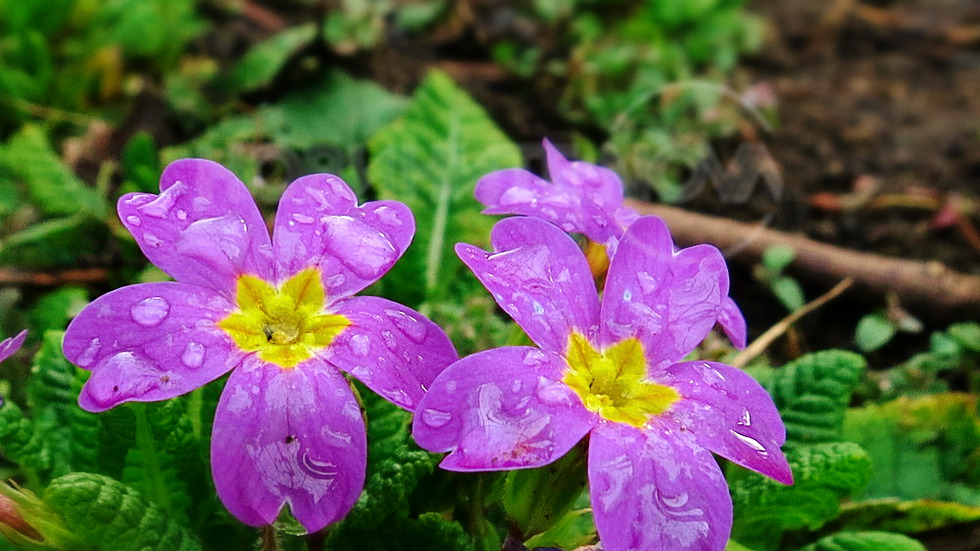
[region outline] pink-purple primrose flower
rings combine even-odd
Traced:
[[[457,471],[482,471],[537,467],[553,462],[589,434],[588,473],[591,503],[598,532],[606,550],[723,550],[732,524],[732,505],[724,477],[711,452],[784,483],[793,483],[790,468],[780,448],[785,440],[785,428],[768,393],[748,375],[732,366],[706,361],[681,361],[711,331],[730,288],[727,269],[721,253],[709,244],[676,250],[666,226],[656,217],[640,217],[625,231],[611,260],[601,302],[586,259],[578,245],[559,228],[541,219],[518,217],[501,220],[492,231],[492,253],[467,244],[457,244],[457,254],[537,346],[503,347],[480,352],[457,361],[436,378],[417,408],[412,430],[417,443],[434,452],[449,452],[441,467]]]
[[[403,203],[379,200],[358,206],[354,192],[338,177],[325,174],[307,175],[290,184],[280,200],[272,236],[246,187],[228,169],[207,160],[186,159],[168,165],[161,177],[160,194],[132,193],[119,199],[118,215],[149,260],[177,281],[130,285],[108,293],[88,305],[70,324],[63,343],[67,359],[92,372],[79,397],[80,407],[97,413],[126,401],[160,401],[186,393],[231,371],[215,412],[211,448],[212,475],[220,499],[238,519],[253,526],[272,523],[285,503],[308,531],[314,531],[345,516],[362,492],[366,466],[365,425],[356,398],[341,372],[349,373],[386,399],[413,411],[435,376],[458,356],[443,330],[412,309],[378,297],[353,296],[385,274],[408,247],[415,230],[413,215]]]
[[[560,227],[567,232],[582,234],[592,242],[603,246],[608,258],[612,257],[624,232],[640,216],[635,210],[625,205],[622,181],[616,173],[606,168],[581,161],[569,161],[545,138],[544,144],[551,183],[522,168],[505,169],[488,174],[476,182],[475,197],[487,207],[483,212],[487,214],[519,214],[544,219]],[[745,320],[734,300],[725,295],[716,321],[737,349],[745,348],[747,329]]]
[[[24,330],[14,336],[0,341],[0,364],[14,354],[23,344],[27,335],[27,330]],[[3,406],[4,401],[2,397],[0,397],[0,406]]]

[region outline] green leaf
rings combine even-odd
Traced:
[[[40,268],[75,265],[81,257],[98,253],[104,246],[106,234],[105,226],[89,217],[81,215],[50,220],[34,224],[16,233],[9,235],[0,242],[0,265],[14,265],[25,268]]]
[[[882,405],[872,404],[848,411],[844,427],[844,437],[861,445],[868,451],[876,467],[867,490],[861,497],[868,498],[897,497],[910,500],[927,498],[962,502],[980,508],[980,453],[980,420],[977,416],[977,396],[950,393],[914,398],[903,397]]]
[[[413,245],[395,268],[392,275],[401,282],[402,301],[413,304],[425,299],[435,301],[445,296],[463,267],[452,250],[457,241],[485,245],[494,219],[478,215],[483,207],[473,198],[473,188],[478,178],[492,171],[521,165],[520,151],[496,126],[483,109],[442,72],[432,71],[415,92],[409,110],[397,121],[374,136],[369,142],[371,157],[368,174],[382,198],[404,201],[416,215],[417,230]]]
[[[775,273],[780,273],[795,259],[795,251],[792,247],[786,246],[776,245],[766,249],[763,253],[761,260],[763,266]]]
[[[525,544],[528,549],[534,549],[540,547],[555,547],[561,549],[574,549],[594,543],[597,539],[597,534],[591,509],[581,509],[568,512],[546,532],[530,538]]]
[[[200,549],[200,545],[192,534],[181,525],[168,517],[159,507],[145,501],[138,492],[108,477],[89,473],[72,473],[54,480],[45,491],[44,499],[65,521],[67,527],[90,543],[100,548],[124,551],[195,551]]]
[[[812,544],[799,549],[798,551],[926,551],[926,547],[919,542],[905,535],[883,532],[842,532],[825,537]]]
[[[586,488],[586,451],[584,445],[578,445],[556,462],[539,468],[514,470],[506,474],[503,501],[506,512],[523,539],[547,531],[568,513],[577,499]]]
[[[790,312],[794,312],[804,307],[806,300],[802,289],[798,282],[793,278],[788,276],[778,276],[771,283],[771,289],[776,297]]]
[[[980,353],[980,324],[973,322],[967,322],[952,325],[948,328],[948,332],[958,345],[965,349],[975,353]]]
[[[232,81],[238,91],[249,91],[269,85],[290,58],[305,46],[312,42],[317,33],[317,25],[313,22],[287,29],[252,47],[237,64],[232,73]]]
[[[134,192],[155,193],[159,191],[158,183],[161,170],[158,150],[151,135],[142,131],[134,135],[126,144],[123,150],[121,160],[121,168],[123,181],[121,192]]]
[[[87,292],[84,288],[76,287],[61,287],[56,290],[42,296],[30,310],[29,315],[33,331],[43,332],[49,330],[59,330],[64,329],[69,321],[76,316],[89,301]]]
[[[106,199],[84,184],[61,161],[51,148],[41,128],[34,125],[26,125],[4,145],[0,147],[0,168],[5,170],[24,183],[38,208],[51,215],[60,215],[87,214],[99,219],[104,219],[109,211]]]
[[[405,111],[408,104],[407,98],[392,93],[372,82],[355,79],[341,71],[326,72],[323,77],[286,95],[280,102],[262,109],[266,120],[279,121],[271,135],[278,144],[287,147],[305,149],[318,144],[333,144],[348,149],[365,144],[376,132],[392,122]]]
[[[45,442],[35,429],[33,421],[25,415],[19,407],[8,399],[0,407],[0,452],[6,458],[22,467],[39,471],[44,471],[50,468],[50,453]]]
[[[866,315],[861,318],[858,323],[855,332],[855,341],[859,349],[865,352],[873,351],[888,343],[897,331],[895,324],[891,322],[884,312],[878,311]]]
[[[772,375],[771,382],[766,385],[779,409],[787,430],[787,445],[841,441],[842,429],[845,412],[866,365],[864,358],[856,353],[839,350],[829,350],[806,355],[786,365]]]
[[[734,505],[733,539],[760,551],[775,549],[779,542],[779,535],[785,531],[805,528],[815,530],[838,515],[841,500],[859,491],[867,484],[871,474],[871,461],[867,453],[857,445],[849,442],[837,442],[799,446],[786,452],[794,477],[794,485],[786,486],[750,471],[735,468],[729,472],[729,483]]]
[[[459,522],[445,519],[438,513],[429,512],[421,515],[416,519],[410,518],[395,518],[385,522],[383,529],[363,530],[351,530],[346,523],[341,523],[328,536],[325,547],[329,549],[364,549],[394,551],[475,551],[474,543]]]
[[[841,514],[833,525],[848,530],[876,530],[912,534],[946,528],[958,524],[980,520],[980,507],[973,507],[962,504],[925,499],[905,501],[895,498],[885,498],[848,503],[842,509]]]
[[[77,401],[86,373],[69,363],[62,353],[63,331],[46,331],[41,347],[36,355],[28,390],[37,431],[48,443],[52,457],[53,477],[79,470],[93,470],[96,465],[96,433],[98,429],[97,415],[79,409]]]

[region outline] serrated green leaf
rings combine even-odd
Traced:
[[[0,241],[0,265],[14,265],[24,268],[40,268],[75,265],[81,257],[98,253],[104,246],[106,235],[105,226],[87,216],[75,216],[45,221],[34,224]]]
[[[268,39],[253,46],[236,65],[232,73],[232,82],[239,91],[248,91],[269,85],[285,64],[294,54],[313,40],[317,33],[317,25],[311,22],[280,32]]]
[[[96,447],[98,423],[96,416],[80,409],[77,401],[86,374],[69,363],[62,353],[63,331],[48,331],[44,334],[41,347],[35,357],[31,378],[28,389],[37,432],[45,439],[51,451],[53,477],[73,471],[94,469],[96,465]]]
[[[962,502],[980,508],[980,492],[976,488],[980,483],[980,419],[976,416],[977,396],[951,393],[915,398],[900,398],[882,405],[873,404],[847,411],[843,434],[846,438],[860,444],[868,451],[875,465],[875,470],[864,498],[898,497],[909,500],[927,498]]]
[[[825,537],[812,544],[799,549],[798,551],[926,551],[926,547],[919,542],[905,535],[883,532],[842,532]]]
[[[145,501],[136,490],[105,476],[88,473],[72,473],[53,480],[44,493],[44,499],[65,521],[67,527],[90,543],[100,548],[122,551],[195,551],[200,549],[200,544],[188,530],[165,514],[159,507]]]
[[[842,441],[842,429],[845,412],[867,362],[863,357],[851,352],[839,350],[829,350],[806,355],[786,365],[774,373],[770,382],[767,386],[787,428],[787,445]]]
[[[897,331],[895,324],[890,321],[885,313],[880,311],[868,314],[862,317],[857,324],[855,331],[855,341],[859,349],[865,352],[869,352],[875,350],[888,343]]]
[[[405,202],[415,214],[417,230],[413,244],[390,276],[400,281],[398,299],[409,304],[417,304],[424,298],[434,302],[445,296],[462,268],[453,251],[456,241],[485,245],[493,218],[476,216],[483,208],[472,195],[477,179],[490,171],[522,165],[519,150],[496,126],[483,109],[442,72],[432,71],[414,93],[410,107],[400,119],[374,136],[369,142],[371,161],[368,168],[369,178],[377,188],[381,197]]]
[[[741,469],[731,470],[729,479],[734,506],[733,539],[760,551],[775,549],[779,542],[779,535],[787,530],[806,529],[815,530],[838,515],[841,500],[864,488],[872,474],[871,461],[867,453],[857,445],[849,442],[833,442],[794,447],[786,454],[794,476],[794,485],[786,486],[752,472]]]
[[[409,101],[402,96],[394,94],[372,82],[355,79],[340,71],[329,71],[321,78],[288,94],[279,103],[263,108],[264,119],[278,122],[271,135],[276,142],[285,147],[304,149],[320,144],[333,144],[349,150],[354,147],[363,145],[378,131],[393,121],[404,112]]]
[[[905,501],[895,498],[885,498],[853,502],[845,505],[833,525],[848,530],[868,530],[894,532],[912,534],[946,528],[958,524],[980,520],[980,507],[973,507],[962,504],[925,499],[909,501]]]
[[[104,219],[109,211],[107,201],[94,190],[86,186],[65,166],[51,148],[41,128],[33,125],[26,125],[0,148],[0,167],[10,173],[18,180],[24,183],[35,203],[43,212],[53,215],[73,215],[79,213],[92,216],[98,219]]]
[[[22,467],[39,471],[45,471],[50,468],[50,453],[45,444],[35,429],[33,421],[24,415],[23,411],[10,400],[6,400],[0,407],[0,453],[6,458]]]

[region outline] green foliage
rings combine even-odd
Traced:
[[[35,357],[32,376],[28,388],[36,430],[46,442],[52,457],[52,476],[58,476],[74,471],[95,469],[96,464],[96,441],[97,419],[95,415],[81,410],[76,403],[84,378],[83,372],[76,368],[65,359],[61,350],[64,331],[48,331],[43,336],[42,346]]]
[[[44,499],[56,513],[64,519],[66,527],[98,549],[110,549],[122,551],[193,551],[201,548],[195,537],[185,528],[169,517],[157,506],[144,500],[138,492],[117,481],[101,475],[77,472],[53,480],[44,493]]]
[[[7,172],[26,187],[35,205],[44,212],[51,215],[60,215],[85,214],[103,220],[109,211],[106,199],[80,181],[61,161],[53,151],[41,127],[26,125],[0,148],[0,168]]]
[[[33,421],[24,415],[23,411],[15,404],[8,399],[0,407],[0,452],[7,459],[16,463],[22,467],[39,471],[47,471],[51,465],[50,452],[44,441],[35,429]]]
[[[547,531],[566,515],[586,489],[586,450],[583,442],[557,461],[541,468],[514,470],[506,474],[503,502],[507,514],[524,539]]]
[[[827,536],[812,544],[799,549],[798,551],[926,551],[925,547],[919,542],[904,535],[882,532],[843,532]]]
[[[863,316],[859,321],[855,330],[855,341],[859,349],[866,353],[877,349],[888,343],[896,333],[897,329],[896,325],[890,321],[885,312],[880,311],[876,311]]]
[[[238,63],[234,69],[231,78],[236,89],[242,91],[248,91],[269,85],[286,63],[296,52],[312,42],[318,32],[315,23],[309,23],[288,29],[252,47]]]
[[[32,330],[42,334],[49,330],[63,330],[69,321],[89,302],[87,292],[84,288],[66,286],[57,289],[39,298],[29,313]]]
[[[846,410],[866,365],[864,358],[854,353],[840,350],[829,350],[806,355],[786,365],[772,374],[770,380],[764,384],[772,395],[786,425],[788,446],[803,444],[833,442],[842,440],[842,429]]]
[[[980,420],[977,416],[977,399],[975,395],[955,394],[942,394],[915,398],[904,397],[884,404],[872,404],[848,411],[843,432],[847,439],[859,443],[868,451],[876,467],[864,498],[897,497],[908,500],[925,498],[956,501],[980,508],[980,470],[977,465],[980,458]]]
[[[980,324],[973,322],[953,324],[945,331],[934,332],[930,337],[930,350],[915,355],[906,362],[893,368],[876,372],[870,375],[873,386],[865,390],[868,395],[877,397],[881,400],[886,400],[903,395],[918,395],[940,393],[950,390],[945,378],[960,377],[967,381],[971,392],[980,392],[980,381],[977,374],[980,360]]]
[[[388,278],[395,279],[398,299],[412,305],[423,300],[437,301],[447,296],[449,285],[461,273],[462,264],[455,259],[453,248],[456,242],[486,244],[492,219],[479,214],[483,207],[473,198],[473,187],[479,177],[491,171],[522,165],[519,150],[493,123],[484,110],[443,73],[433,70],[414,93],[410,107],[400,119],[374,136],[369,143],[371,161],[368,170],[369,178],[377,186],[380,197],[404,201],[417,216],[415,242]]]
[[[795,256],[795,250],[785,246],[773,246],[764,251],[760,264],[754,269],[753,274],[756,279],[768,285],[778,300],[791,312],[801,309],[806,303],[805,296],[801,287],[795,279],[783,273],[786,267],[791,263]]]
[[[865,487],[872,474],[872,465],[868,454],[857,445],[849,442],[833,442],[794,447],[786,453],[794,476],[794,485],[786,486],[758,474],[740,469],[729,471],[729,483],[735,510],[732,538],[759,551],[775,549],[779,542],[779,534],[791,530],[804,529],[815,530],[838,515],[841,499],[855,494]]]
[[[909,534],[913,534],[946,528],[958,524],[980,520],[980,508],[957,503],[936,501],[932,499],[922,499],[904,502],[896,497],[853,502],[845,505],[842,509],[841,515],[833,523],[833,527],[848,530],[879,530]]]
[[[153,139],[148,133],[139,132],[128,141],[122,152],[121,163],[121,169],[123,180],[121,188],[122,193],[134,192],[157,193],[159,189],[158,183],[162,168],[160,164],[159,153]]]
[[[0,265],[14,265],[30,269],[70,266],[78,262],[80,258],[96,254],[103,245],[102,239],[105,233],[105,226],[87,216],[72,216],[35,223],[24,229],[0,239]]]
[[[561,549],[575,549],[597,541],[597,534],[591,509],[579,509],[570,511],[566,514],[546,532],[533,537],[526,542],[526,546],[530,549],[534,549],[538,547],[555,547]]]

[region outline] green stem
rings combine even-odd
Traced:
[[[132,408],[134,413],[136,429],[136,450],[140,454],[143,468],[146,477],[145,481],[148,497],[163,509],[169,511],[172,505],[162,474],[162,469],[159,462],[158,449],[152,431],[152,427],[146,414],[146,405],[139,403],[134,403]]]
[[[451,175],[458,161],[457,156],[458,140],[461,122],[458,116],[450,115],[448,125],[448,156],[442,180],[439,187],[434,218],[426,255],[425,279],[426,291],[426,302],[431,301],[434,297],[434,292],[437,288],[440,269],[442,261],[445,234],[447,230],[449,215],[449,209],[452,197],[452,187]]]

